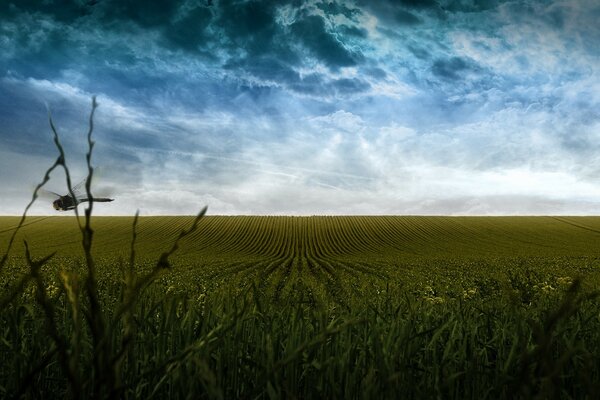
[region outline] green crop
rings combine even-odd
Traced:
[[[24,217],[0,217],[0,248],[8,248],[0,262],[0,398],[359,398],[597,398],[600,393],[600,321],[596,291],[600,282],[600,249],[596,246],[600,228],[600,217],[345,217],[204,216],[204,210],[194,217],[92,217],[91,202],[82,217]],[[64,168],[71,188],[69,174],[56,128],[52,127],[59,155],[33,196],[55,168]],[[88,137],[88,183],[92,176],[92,112]]]

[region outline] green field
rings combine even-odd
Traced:
[[[18,234],[8,262],[0,272],[0,285],[7,294],[28,271],[23,240],[28,242],[34,261],[56,251],[55,256],[41,268],[40,280],[28,282],[0,313],[0,356],[14,366],[0,371],[0,398],[13,392],[32,397],[91,396],[110,397],[107,387],[115,389],[115,397],[270,398],[552,398],[594,398],[600,391],[600,319],[594,292],[600,285],[600,217],[337,217],[204,216],[197,230],[180,242],[168,268],[162,268],[144,293],[138,294],[129,320],[118,313],[119,305],[127,298],[133,217],[93,217],[93,254],[103,320],[113,327],[102,334],[101,346],[82,310],[89,309],[83,287],[87,272],[77,221],[72,217],[29,217]],[[134,270],[141,276],[152,271],[158,258],[193,221],[193,217],[140,217],[136,229]],[[0,217],[0,250],[4,250],[20,218]],[[41,289],[54,306],[51,319],[64,343],[64,350],[50,334],[48,312],[38,294]],[[89,368],[93,376],[69,377],[59,359],[62,353],[79,368]],[[99,349],[116,355],[113,363],[107,361],[102,366],[112,370],[104,376],[97,361]]]
[[[300,284],[319,294],[322,299],[344,301],[354,296],[353,289],[368,283],[375,285],[404,284],[418,287],[428,281],[437,286],[468,285],[468,281],[492,277],[500,281],[516,269],[528,267],[549,278],[553,277],[586,275],[586,281],[595,280],[600,252],[600,217],[311,217],[207,216],[202,219],[198,231],[184,240],[172,259],[175,267],[173,273],[180,281],[176,288],[190,290],[223,282],[229,285],[247,285],[254,282],[277,297],[289,293],[294,286]],[[79,230],[74,217],[31,217],[18,236],[13,254],[24,255],[22,239],[27,239],[39,257],[56,251],[59,261],[68,265],[83,255]],[[129,259],[133,217],[95,217],[94,222],[95,236],[93,252],[98,259],[111,266],[108,272],[111,277],[120,261]],[[193,217],[141,217],[137,229],[136,253],[141,263],[150,263],[173,242],[179,231],[190,225]],[[0,243],[4,248],[14,226],[18,223],[18,218],[3,217],[0,221]]]

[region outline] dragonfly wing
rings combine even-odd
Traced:
[[[72,187],[72,191],[75,197],[75,198],[78,202],[79,203],[83,202],[88,201],[87,196],[86,190],[85,189],[85,185],[87,181],[87,178],[84,178],[84,179]]]
[[[87,178],[84,178],[84,179],[72,187],[72,191],[77,195],[78,192],[82,192],[81,191],[84,187],[87,180]]]
[[[40,189],[39,192],[41,196],[46,197],[62,197],[58,193],[44,189]]]

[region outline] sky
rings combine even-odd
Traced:
[[[133,215],[194,214],[207,204],[210,214],[311,215],[333,214],[456,215],[587,215],[600,213],[600,28],[600,4],[595,0],[566,1],[428,0],[244,1],[222,0],[0,0],[0,214],[22,214],[34,188],[57,155],[48,121],[49,110],[67,151],[67,162],[76,181],[85,177],[86,134],[92,95],[100,103],[95,117],[94,195],[115,197],[115,202],[95,206],[96,215]],[[55,214],[49,197],[36,202],[31,214]],[[63,173],[54,173],[47,189],[66,194]]]

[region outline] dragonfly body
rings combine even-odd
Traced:
[[[53,206],[55,210],[62,211],[66,211],[74,209],[81,203],[90,201],[86,198],[74,198],[69,195],[64,195],[66,196],[61,196],[53,202]],[[92,201],[97,202],[110,202],[114,200],[109,198],[92,198]]]
[[[90,200],[94,202],[110,202],[114,200],[110,198],[92,197],[91,199],[81,195],[80,190],[86,182],[85,180],[72,187],[72,194],[62,195],[52,192],[46,192],[59,197],[53,201],[53,206],[55,210],[60,211],[66,211],[74,209],[80,204],[85,202],[89,202]]]

